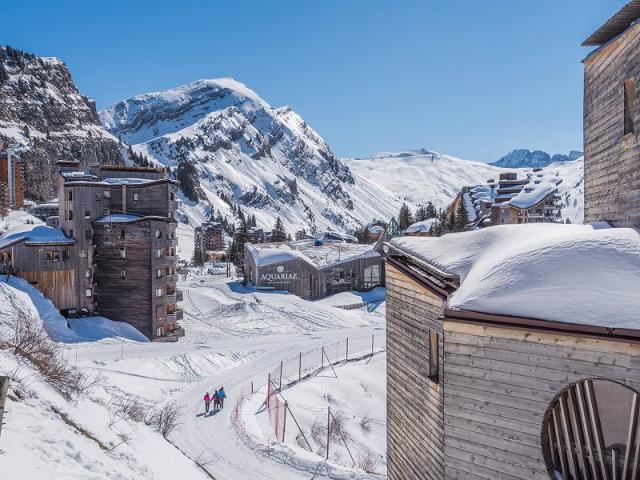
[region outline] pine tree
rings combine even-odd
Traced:
[[[398,220],[398,223],[401,230],[405,230],[408,227],[414,223],[413,216],[408,206],[404,202],[400,209]]]
[[[192,262],[194,266],[201,267],[204,265],[205,261],[205,257],[198,246],[194,250],[192,258]]]
[[[285,229],[282,221],[279,215],[276,220],[275,225],[272,231],[272,241],[277,242],[281,242],[286,241],[287,237],[287,233]]]
[[[455,231],[460,232],[465,231],[469,222],[468,215],[464,201],[464,198],[461,198],[459,202],[455,217]]]
[[[437,218],[438,214],[438,213],[432,202],[429,201],[426,207],[426,219]]]
[[[0,56],[0,84],[2,84],[6,82],[7,81],[9,77],[7,72],[4,66],[4,62],[3,61],[2,56]]]

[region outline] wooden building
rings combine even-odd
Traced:
[[[640,1],[635,0],[628,3],[587,39],[582,45],[598,47],[584,59],[584,118],[585,222],[606,221],[615,226],[640,226],[640,111],[638,105],[637,94],[640,75]]]
[[[176,252],[175,217],[177,182],[167,179],[163,169],[119,166],[101,166],[82,172],[77,161],[59,161],[59,167],[57,228],[41,227],[32,228],[37,240],[43,236],[64,239],[66,248],[50,262],[42,262],[28,247],[41,245],[28,235],[21,244],[0,242],[0,253],[17,270],[17,274],[34,284],[48,297],[52,291],[65,290],[64,297],[52,293],[51,300],[65,314],[71,316],[99,313],[117,321],[127,321],[151,339],[164,338],[176,329],[176,321],[181,319],[182,311],[177,305],[181,295],[176,289]],[[19,232],[9,231],[7,238]],[[52,248],[43,248],[45,255]]]
[[[340,292],[353,290],[366,291],[384,283],[384,274],[382,257],[373,249],[373,245],[365,245],[335,241],[324,241],[315,239],[290,242],[253,244],[245,244],[245,274],[256,287],[287,291],[305,299],[319,299]]]
[[[389,480],[579,480],[634,480],[640,478],[640,305],[622,290],[605,290],[600,284],[640,283],[640,249],[640,234],[627,228],[607,231],[566,230],[548,244],[540,247],[541,228],[566,229],[591,227],[560,225],[514,225],[449,235],[439,238],[399,238],[385,244],[387,303],[387,463]],[[522,274],[520,285],[509,268],[528,273],[541,261],[553,265],[573,265],[573,271],[564,270],[555,282],[541,275],[533,280]],[[544,289],[560,286],[565,279],[602,292],[587,317],[589,299],[567,288],[555,296]],[[520,241],[533,260],[530,265],[521,254],[499,256],[506,250],[497,237],[504,231],[520,233],[507,238]],[[598,263],[619,260],[629,265],[605,275],[597,275]],[[570,250],[561,244],[572,234],[585,245]],[[583,250],[588,247],[594,263],[581,270]],[[495,243],[494,250],[483,256],[488,239]],[[542,316],[523,315],[525,308]],[[469,251],[464,250],[478,239],[478,246]],[[510,283],[500,286],[504,277],[510,277]],[[621,250],[611,250],[616,243]],[[575,304],[575,317],[570,314]]]

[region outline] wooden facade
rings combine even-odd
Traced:
[[[623,330],[492,315],[447,309],[447,298],[456,288],[456,278],[444,276],[420,261],[393,251],[386,257],[387,315],[388,475],[390,479],[541,480],[557,479],[634,480],[640,477],[640,331]],[[438,334],[438,358],[434,359],[435,345],[428,337]]]
[[[342,261],[318,265],[303,256],[266,264],[258,264],[250,248],[245,248],[245,274],[256,287],[287,291],[304,299],[319,299],[340,292],[353,290],[360,291],[370,290],[376,286],[384,284],[384,264],[380,255],[360,256],[354,255],[352,259],[346,258]],[[268,248],[269,244],[262,244],[259,248],[263,246]]]
[[[585,222],[606,221],[617,227],[640,227],[640,110],[638,106],[640,78],[640,25],[636,21],[640,16],[640,7],[637,2],[631,2],[587,41],[586,45],[600,46],[584,60],[584,86]]]

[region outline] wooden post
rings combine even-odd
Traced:
[[[371,341],[371,356],[373,356],[374,352],[374,334],[372,334]]]
[[[282,384],[283,368],[283,361],[281,361],[280,369],[279,386],[279,390],[283,389],[282,388]]]
[[[301,376],[302,358],[302,354],[300,351],[299,356],[299,381],[301,380]]]
[[[283,444],[285,441],[286,423],[287,415],[288,403],[285,399],[284,406],[284,410],[283,427],[282,440]]]
[[[325,368],[324,367],[324,357],[325,355],[324,350],[324,346],[322,346],[321,361],[321,369]]]
[[[254,388],[253,381],[251,381],[251,394],[255,393],[254,392]]]
[[[330,418],[331,414],[330,410],[330,406],[328,407],[327,422],[327,430],[326,459],[327,460],[329,459],[329,455],[330,437]]]
[[[345,363],[349,362],[348,361],[349,342],[349,338],[347,336],[346,343],[345,359]]]
[[[2,430],[4,412],[5,408],[6,400],[8,394],[9,380],[9,376],[0,376],[0,434]]]
[[[269,372],[268,376],[267,395],[267,401],[266,401],[268,410],[270,407],[270,402],[271,384],[271,375]]]

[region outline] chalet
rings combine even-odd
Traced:
[[[585,225],[507,225],[432,238],[398,237],[384,244],[387,297],[387,461],[389,480],[491,479],[496,480],[640,479],[640,297],[636,294],[640,279],[640,232],[626,228],[597,230]]]
[[[582,45],[598,47],[584,59],[584,120],[585,222],[606,221],[615,226],[640,226],[640,129],[640,113],[637,100],[637,84],[640,80],[640,0],[629,2],[586,40]]]
[[[209,252],[219,252],[225,250],[225,247],[223,233],[223,225],[217,222],[207,222],[195,228],[194,233],[194,248],[205,254]]]
[[[370,245],[353,243],[342,240],[324,240],[316,239],[288,242],[253,244],[247,243],[245,247],[245,274],[256,287],[287,291],[305,299],[319,299],[340,292],[352,290],[369,290],[384,283],[382,256]]]
[[[411,225],[405,229],[404,234],[408,236],[432,236],[434,228],[436,228],[439,222],[437,218],[429,219],[417,222]]]
[[[17,274],[37,287],[66,315],[71,316],[99,313],[113,319],[130,323],[151,339],[165,338],[176,330],[176,322],[181,319],[182,312],[177,305],[181,295],[176,289],[176,240],[175,199],[177,183],[165,177],[164,169],[117,166],[99,166],[83,172],[76,161],[60,161],[58,180],[59,205],[58,228],[37,226],[26,232],[24,226],[0,236],[0,258],[13,267]]]

